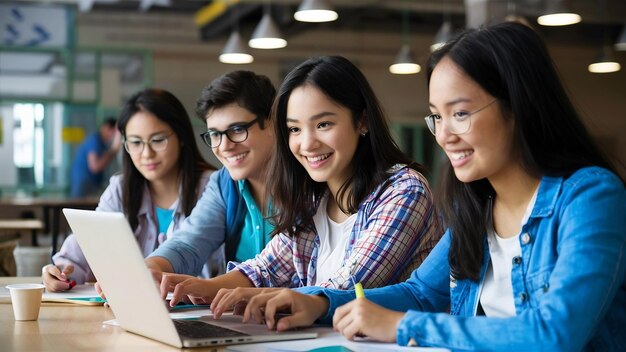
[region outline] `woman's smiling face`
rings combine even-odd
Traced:
[[[287,106],[287,127],[289,131],[289,147],[294,156],[303,166],[312,179],[318,182],[327,182],[331,189],[338,189],[350,175],[352,160],[358,145],[362,127],[354,125],[352,114],[350,110],[332,100],[316,87],[309,85],[304,85],[294,89],[291,94]]]
[[[179,168],[178,160],[180,152],[180,142],[178,136],[169,125],[158,118],[150,112],[140,110],[131,117],[125,127],[125,138],[126,142],[144,143],[143,149],[140,153],[130,154],[130,158],[135,166],[144,177],[150,182],[173,179],[177,179]],[[149,145],[150,141],[162,141],[167,138],[165,150],[155,151]]]
[[[434,69],[430,81],[429,89],[430,93],[429,104],[432,112],[442,116],[441,121],[437,123],[436,138],[437,142],[444,150],[450,161],[456,176],[459,180],[466,183],[485,178],[496,178],[517,162],[514,153],[513,142],[514,120],[503,115],[498,102],[491,104],[495,98],[488,93],[465,73],[449,58],[443,58]],[[453,116],[460,116],[481,110],[468,117],[471,123],[468,131],[462,134],[454,134],[450,132],[448,126]]]

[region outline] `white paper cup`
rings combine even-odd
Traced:
[[[42,296],[45,286],[41,284],[12,284],[5,287],[9,289],[15,318],[15,320],[22,321],[32,321],[38,319]]]

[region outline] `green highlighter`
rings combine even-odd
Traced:
[[[364,291],[361,283],[359,282],[354,285],[356,298],[365,298]]]

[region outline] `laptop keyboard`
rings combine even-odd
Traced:
[[[241,332],[204,322],[191,320],[173,320],[176,328],[180,335],[183,336],[193,338],[208,338],[225,337],[248,336],[250,335]]]

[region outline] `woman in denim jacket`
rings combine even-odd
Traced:
[[[168,91],[156,89],[146,89],[133,95],[122,109],[118,123],[118,128],[124,140],[123,172],[110,178],[109,185],[100,198],[96,211],[122,212],[126,214],[144,256],[148,255],[169,238],[190,213],[204,189],[214,168],[203,159],[194,141],[192,126],[187,113],[180,101]],[[74,236],[70,235],[64,242],[59,252],[53,256],[54,263],[44,267],[42,271],[43,281],[49,291],[62,291],[70,288],[70,280],[80,283],[96,280]],[[217,253],[206,261],[203,274],[207,275],[223,266],[222,256]]]
[[[365,299],[354,299],[354,292],[319,288],[299,289],[311,295],[286,290],[264,294],[250,299],[243,320],[266,318],[268,326],[282,330],[310,324],[317,320],[332,322],[335,329],[351,340],[360,335],[401,345],[437,346],[457,350],[497,350],[626,351],[626,194],[624,183],[601,154],[583,125],[566,94],[544,44],[532,29],[517,23],[504,23],[489,27],[468,30],[431,55],[428,70],[431,114],[425,120],[449,159],[439,196],[448,230],[430,255],[405,283],[365,291]],[[290,307],[292,315],[275,322],[274,312]]]

